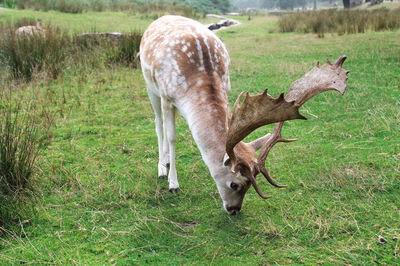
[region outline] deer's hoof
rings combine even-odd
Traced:
[[[177,188],[170,188],[169,191],[170,193],[174,194],[179,192],[179,187]]]
[[[167,175],[162,175],[157,178],[161,179],[167,179]]]

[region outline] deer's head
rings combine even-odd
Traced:
[[[271,185],[281,188],[286,186],[276,184],[272,179],[268,173],[265,166],[266,157],[273,146],[279,142],[292,142],[296,139],[286,139],[281,136],[281,131],[284,121],[295,119],[307,119],[299,113],[298,109],[308,100],[319,93],[330,90],[335,90],[343,94],[346,88],[348,70],[347,72],[341,67],[347,56],[342,56],[333,65],[328,59],[326,64],[320,67],[319,62],[313,69],[291,85],[288,93],[285,97],[282,93],[278,98],[274,98],[267,94],[267,90],[258,95],[252,96],[248,93],[242,92],[239,96],[234,106],[233,111],[228,123],[228,128],[226,147],[226,152],[224,160],[225,170],[230,172],[225,175],[230,177],[225,179],[220,183],[216,183],[223,201],[225,210],[230,214],[236,214],[240,211],[244,197],[251,184],[261,198],[266,199],[270,196],[265,196],[260,189],[256,180],[257,175],[261,173]],[[261,138],[249,143],[241,142],[245,137],[258,128],[272,123],[276,123],[275,127],[272,134],[268,134]],[[256,154],[257,149],[262,149],[257,158]],[[246,94],[243,101],[242,101],[244,94]]]

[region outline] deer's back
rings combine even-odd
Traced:
[[[218,95],[225,97],[230,88],[228,71],[229,63],[229,57],[225,47],[217,36],[200,23],[190,19],[178,16],[164,16],[153,22],[145,32],[141,41],[140,52],[142,70],[146,80],[154,83],[160,95],[173,99],[180,97],[190,91],[193,96],[193,90],[210,90],[210,87]]]

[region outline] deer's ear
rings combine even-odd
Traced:
[[[228,155],[229,154],[225,153],[223,161],[223,165],[226,166],[230,166],[231,164],[231,160]]]

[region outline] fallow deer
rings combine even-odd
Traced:
[[[251,185],[262,198],[269,198],[261,192],[256,181],[257,174],[262,173],[270,184],[283,188],[272,180],[265,167],[265,160],[271,148],[278,142],[289,142],[294,140],[281,138],[281,131],[284,121],[294,119],[306,119],[297,111],[307,100],[321,92],[329,90],[336,90],[343,94],[346,88],[347,76],[348,71],[343,70],[342,65],[347,57],[343,56],[333,65],[328,61],[323,67],[318,64],[303,77],[292,84],[285,98],[282,93],[277,99],[268,95],[266,90],[261,94],[252,97],[248,92],[241,104],[242,92],[234,106],[232,115],[230,113],[227,95],[230,89],[230,82],[228,70],[230,61],[227,50],[219,38],[199,22],[179,16],[164,16],[153,22],[144,33],[140,47],[140,57],[142,70],[151,103],[154,110],[159,153],[158,174],[159,178],[165,178],[169,167],[168,179],[170,192],[177,192],[179,188],[175,164],[175,145],[176,141],[175,114],[176,109],[184,117],[200,150],[203,159],[216,183],[225,210],[232,215],[240,212],[245,194]],[[244,138],[257,128],[272,123],[276,123],[273,133],[249,143],[241,142]],[[256,158],[256,151],[261,148],[261,154]]]
[[[16,35],[30,35],[39,34],[43,35],[45,32],[45,31],[41,26],[41,19],[38,19],[37,21],[37,25],[35,26],[23,26],[18,28],[15,32]]]

